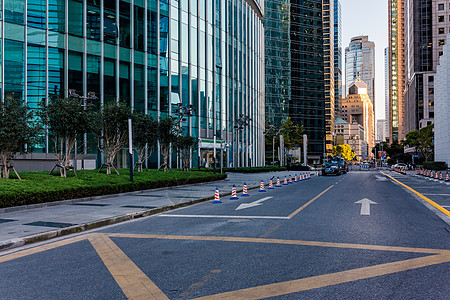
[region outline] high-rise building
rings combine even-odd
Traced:
[[[364,139],[367,143],[369,156],[370,156],[371,150],[375,145],[375,126],[373,105],[368,94],[368,89],[366,84],[358,78],[349,86],[347,98],[342,99],[341,109],[342,113],[342,119],[350,124],[357,123],[361,125],[364,129]]]
[[[35,109],[42,100],[47,101],[53,96],[68,97],[70,89],[76,90],[77,94],[86,96],[93,91],[99,99],[96,106],[122,99],[134,109],[159,117],[172,115],[178,104],[191,105],[195,108],[195,115],[183,123],[183,131],[199,139],[198,150],[194,148],[194,165],[205,159],[212,159],[213,137],[217,139],[216,147],[222,148],[223,157],[217,161],[236,166],[264,165],[264,97],[265,93],[264,30],[263,24],[264,0],[217,0],[213,1],[195,0],[176,1],[158,0],[120,0],[112,1],[54,0],[50,1],[3,1],[1,46],[1,100],[20,98],[27,102],[28,106]],[[43,159],[52,158],[51,145],[47,136],[45,142],[35,147],[36,156],[41,155]],[[240,117],[250,119],[247,126],[235,126]],[[97,151],[95,147],[86,147],[83,152],[95,155]],[[152,165],[157,166],[159,154],[157,150],[152,158]],[[92,141],[87,140],[85,145],[92,145]],[[228,149],[218,145],[229,145]]]
[[[309,1],[291,0],[266,0],[265,4],[266,70],[266,114],[269,122],[279,124],[281,120],[290,117],[296,124],[303,125],[308,139],[308,161],[313,162],[319,162],[324,155],[331,153],[334,127],[335,107],[335,58],[340,54],[335,52],[335,33],[339,37],[339,32],[334,31],[335,21],[335,1],[313,0]],[[289,31],[289,37],[284,34]]]
[[[450,110],[450,45],[446,44],[442,50],[444,55],[440,56],[440,61],[437,67],[435,85],[436,95],[435,93],[436,100],[435,102],[436,108],[434,128],[435,161],[444,161],[450,166],[450,124],[449,120]],[[447,41],[450,37],[450,35],[447,35]]]
[[[390,111],[389,100],[389,82],[390,78],[389,74],[390,68],[389,49],[387,46],[384,50],[384,59],[385,75],[384,73],[385,79],[385,130],[386,134],[385,136],[385,140],[383,141],[389,140],[390,128],[389,115]]]
[[[334,74],[335,90],[335,114],[338,118],[340,115],[340,100],[345,97],[343,94],[343,90],[344,86],[342,80],[342,18],[342,10],[340,0],[334,0],[334,68],[335,76]]]
[[[389,0],[388,16],[389,24],[389,97],[389,125],[390,129],[389,138],[390,142],[398,142],[403,139],[405,135],[404,128],[404,114],[403,105],[404,107],[403,95],[405,83],[405,43],[404,34],[405,12],[405,0]]]
[[[345,68],[346,86],[349,88],[353,81],[359,78],[367,84],[368,88],[368,94],[375,108],[375,43],[368,40],[368,36],[358,36],[351,38],[349,46],[345,50]]]
[[[375,139],[376,143],[384,142],[386,139],[386,120],[384,119],[380,119],[382,120],[377,120],[376,125],[376,137]]]
[[[265,53],[266,71],[265,75],[266,93],[265,97],[266,101],[266,117],[269,123],[279,126],[282,120],[285,120],[289,115],[288,104],[289,106],[291,91],[291,61],[290,38],[290,0],[265,0]]]

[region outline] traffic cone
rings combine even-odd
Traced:
[[[218,187],[216,187],[215,192],[215,197],[213,202],[211,203],[222,203],[220,200],[219,190]]]
[[[282,185],[281,185],[279,177],[277,177],[277,180],[276,187],[282,187]]]
[[[245,182],[244,181],[243,190],[242,197],[246,197],[251,196],[248,194],[247,187],[247,186]]]
[[[298,178],[296,173],[295,175],[294,180],[294,182],[298,182]]]
[[[450,178],[448,172],[447,172],[446,176],[446,180],[444,181],[450,181]]]
[[[283,185],[288,185],[286,176],[285,176]]]
[[[437,179],[438,181],[439,178],[437,170],[435,173],[435,179]]]
[[[289,175],[289,182],[287,183],[292,184],[293,183],[291,175]]]
[[[311,178],[311,174],[309,172],[307,176],[308,176],[308,180],[309,179]]]
[[[441,171],[439,175],[439,180],[443,180],[443,176]]]
[[[237,196],[236,192],[236,188],[234,184],[233,183],[232,193],[230,199],[231,200],[235,200],[239,199]]]
[[[264,181],[261,181],[260,188],[259,192],[266,192],[265,188],[264,187]]]
[[[274,189],[273,184],[273,182],[271,178],[269,181],[269,185],[268,189]]]

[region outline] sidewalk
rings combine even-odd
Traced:
[[[212,199],[214,195],[215,187],[219,188],[221,196],[230,195],[233,184],[236,184],[237,192],[241,192],[244,181],[246,181],[248,189],[259,188],[262,179],[267,185],[270,178],[279,176],[281,181],[286,176],[304,172],[283,171],[278,172],[246,174],[242,173],[229,173],[226,180],[165,188],[83,199],[68,200],[49,204],[49,206],[39,207],[18,207],[0,210],[0,251],[6,250],[39,241],[96,228],[138,218]]]

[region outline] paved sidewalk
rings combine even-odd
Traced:
[[[249,189],[259,188],[262,179],[267,185],[270,178],[279,176],[281,181],[286,176],[304,172],[292,172],[284,171],[278,172],[247,174],[239,173],[228,173],[227,180],[143,191],[122,194],[97,197],[89,199],[81,199],[69,200],[53,203],[49,206],[36,208],[24,207],[0,210],[0,251],[6,250],[31,243],[112,224],[150,215],[164,211],[212,199],[214,195],[215,187],[218,187],[222,197],[229,195],[234,183],[239,194],[242,190],[243,183],[246,182]]]

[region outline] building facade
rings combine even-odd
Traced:
[[[443,54],[440,58],[439,64],[437,67],[435,86],[436,94],[435,92],[436,102],[435,100],[436,110],[434,124],[435,156],[434,161],[445,161],[450,166],[450,124],[449,120],[450,110],[450,45],[446,44],[443,48]],[[449,39],[450,35],[447,35],[447,39]]]
[[[195,115],[183,123],[183,131],[199,139],[199,148],[194,150],[193,158],[194,167],[207,159],[212,160],[213,137],[217,139],[216,146],[223,157],[216,159],[227,165],[244,166],[264,164],[264,97],[265,93],[264,30],[262,19],[264,11],[264,2],[260,0],[218,0],[214,1],[192,0],[30,0],[26,1],[4,0],[2,4],[1,69],[1,99],[22,98],[30,108],[36,109],[42,101],[46,102],[54,96],[67,97],[71,88],[84,97],[93,91],[99,99],[94,105],[98,106],[121,99],[136,110],[162,118],[172,113],[179,103],[195,107]],[[48,136],[44,143],[35,146],[36,153],[52,154]],[[98,152],[88,137],[83,151],[87,154]],[[249,118],[248,126],[236,129],[236,122],[242,116]],[[157,166],[161,160],[158,151],[152,158],[151,164]]]
[[[367,84],[368,88],[368,94],[374,106],[375,106],[375,43],[368,40],[368,36],[358,36],[352,38],[349,45],[345,50],[346,86],[349,88],[353,81],[359,78]]]
[[[390,129],[389,138],[389,142],[398,142],[404,139],[405,134],[404,125],[404,102],[403,97],[405,82],[405,41],[404,37],[405,33],[405,0],[388,0],[388,13],[389,11],[388,20],[389,24],[388,28],[389,52],[389,125]]]
[[[266,92],[265,96],[266,102],[266,117],[269,123],[280,127],[281,121],[289,118],[289,111],[288,106],[290,101],[291,89],[291,61],[290,38],[290,0],[265,0],[265,55],[266,71],[265,76]]]
[[[390,121],[389,123],[390,115],[390,109],[389,102],[390,104],[389,97],[389,80],[390,78],[389,73],[390,69],[389,60],[390,62],[389,55],[389,49],[387,46],[384,50],[384,62],[385,74],[384,72],[385,80],[385,118],[386,122],[385,123],[385,130],[386,134],[384,142],[389,140],[390,128]]]
[[[348,122],[340,118],[337,118],[335,124],[335,132],[336,144],[341,145],[348,144],[355,154],[356,156],[356,160],[360,161],[366,159],[368,156],[368,145],[364,138],[364,127],[355,120],[351,123]]]
[[[367,144],[368,148],[367,152],[370,155],[372,149],[375,145],[375,127],[373,106],[367,93],[368,93],[367,85],[361,80],[357,79],[349,86],[347,98],[343,99],[341,108],[343,120],[351,124],[357,123],[364,128],[364,140]]]
[[[382,120],[377,120],[376,125],[376,135],[375,142],[377,143],[384,142],[386,139],[387,134],[386,129],[386,120],[384,119],[380,119]]]

